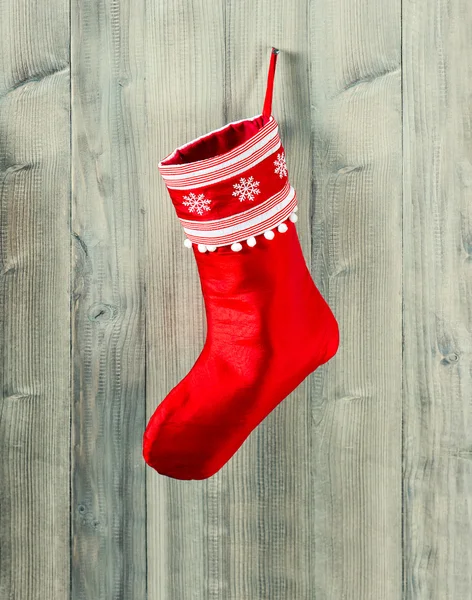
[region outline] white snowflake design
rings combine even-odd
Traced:
[[[277,154],[277,160],[274,161],[274,164],[276,167],[274,172],[279,175],[280,179],[287,175],[287,169],[285,157],[284,152]]]
[[[234,184],[233,186],[235,190],[232,195],[239,197],[240,202],[247,200],[252,201],[255,199],[255,195],[260,194],[260,190],[258,188],[260,182],[254,180],[253,176],[250,176],[248,179],[240,178],[239,183]]]
[[[210,211],[211,199],[206,199],[204,194],[199,194],[198,197],[195,193],[191,193],[187,196],[184,196],[185,201],[182,204],[187,207],[189,212],[191,213],[195,212],[199,215],[203,215],[203,211]]]

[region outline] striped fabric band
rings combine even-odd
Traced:
[[[272,116],[270,121],[254,136],[238,147],[213,159],[206,159],[193,163],[177,165],[163,165],[159,163],[158,167],[167,187],[171,189],[187,190],[210,185],[233,177],[251,168],[278,150],[282,146],[278,131],[278,125]]]
[[[229,227],[246,222],[257,216],[265,213],[287,197],[290,192],[290,184],[287,180],[283,188],[278,192],[260,204],[242,212],[221,219],[200,221],[189,220],[181,218],[179,219],[184,229],[195,230],[217,230]]]
[[[263,233],[267,230],[275,227],[287,219],[297,205],[297,199],[295,190],[291,185],[287,184],[282,191],[276,194],[260,205],[237,215],[216,221],[196,222],[181,220],[188,239],[194,243],[221,246],[242,241],[251,236],[255,236]]]

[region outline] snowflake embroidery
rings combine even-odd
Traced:
[[[184,196],[185,201],[182,204],[187,207],[189,212],[191,213],[195,212],[199,215],[203,215],[203,211],[210,211],[210,206],[211,200],[205,198],[204,194],[197,195],[191,192],[188,196]]]
[[[284,153],[279,153],[281,154],[277,154],[277,160],[274,161],[274,164],[276,167],[274,172],[279,175],[280,179],[281,178],[287,175],[287,169],[285,157]]]
[[[253,201],[256,195],[260,193],[258,187],[260,183],[259,181],[255,181],[252,175],[248,179],[242,178],[238,181],[240,182],[233,185],[235,189],[232,195],[239,197],[240,203],[246,200]]]

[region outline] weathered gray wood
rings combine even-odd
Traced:
[[[5,600],[31,600],[64,599],[68,597],[70,577],[69,568],[70,338],[69,291],[70,262],[69,257],[70,142],[69,121],[69,2],[55,0],[45,3],[0,1],[0,556],[0,599]]]
[[[146,166],[147,141],[143,108],[145,102],[143,33],[145,24],[144,2],[87,0],[72,4],[72,226],[74,238],[73,345],[74,397],[72,427],[72,599],[117,600],[140,600],[146,597],[145,463],[142,458],[141,438],[145,422],[145,318],[143,264],[143,201],[140,178]]]
[[[405,599],[471,598],[472,592],[472,523],[470,505],[472,490],[472,301],[472,165],[471,124],[472,69],[470,58],[472,51],[472,7],[465,0],[431,3],[422,0],[404,3],[403,49],[404,173],[404,443],[405,452],[404,502],[404,577]]]
[[[394,600],[401,598],[401,521],[402,301],[402,234],[401,75],[400,2],[361,2],[312,0],[310,14],[312,131],[314,136],[312,262],[315,278],[340,324],[340,349],[329,366],[329,376],[323,381],[316,376],[312,394],[312,440],[313,514],[311,543],[313,555],[312,593],[315,598]]]
[[[471,435],[472,201],[472,149],[470,144],[472,11],[466,0],[403,2],[403,41],[400,1],[372,3],[314,0],[292,3],[90,1],[70,4],[0,0],[0,600],[319,600],[465,599],[471,597]],[[287,154],[290,179],[299,196],[298,231],[312,276],[339,321],[341,344],[336,357],[313,374],[266,418],[223,469],[207,481],[178,481],[163,477],[146,466],[141,455],[144,425],[166,393],[189,371],[204,342],[206,325],[197,270],[157,167],[158,161],[178,145],[232,121],[261,112],[271,44],[280,48],[272,104]]]
[[[156,164],[177,146],[224,124],[229,114],[229,99],[225,95],[225,21],[222,4],[206,2],[198,5],[179,1],[170,3],[151,3],[147,5],[148,26],[145,33],[146,55],[146,121],[148,126],[149,158],[144,187],[148,190],[146,220],[147,272],[147,320],[146,324],[147,386],[147,413],[148,419],[170,389],[188,372],[200,352],[205,336],[204,310],[195,262],[191,254],[183,245],[183,232]],[[216,599],[224,598],[227,581],[227,563],[220,557],[226,550],[225,534],[217,512],[224,506],[226,478],[222,472],[205,481],[177,481],[162,476],[147,468],[148,512],[148,597],[161,600]]]
[[[228,465],[228,491],[223,501],[228,505],[226,518],[228,534],[221,542],[227,549],[228,599],[296,598],[301,600],[313,598],[311,544],[314,483],[310,476],[311,448],[310,401],[315,377],[310,376],[264,420],[239,449]],[[228,120],[244,118],[262,112],[271,45],[280,49],[274,83],[273,113],[279,124],[281,138],[285,148],[290,181],[297,191],[299,206],[297,228],[308,265],[310,266],[311,228],[310,224],[312,144],[310,132],[309,24],[306,17],[309,9],[309,2],[287,3],[277,1],[270,6],[246,5],[245,18],[241,18],[241,4],[229,3],[227,15],[227,39],[231,52],[227,55],[229,91],[228,102],[234,109]],[[329,367],[320,368],[319,377],[323,378]]]

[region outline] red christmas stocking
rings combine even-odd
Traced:
[[[278,125],[271,113],[273,81],[278,50],[272,48],[263,113],[254,117],[229,123],[174,150],[158,166],[186,235],[185,245],[193,250],[200,278],[207,321],[207,337],[203,348],[193,367],[158,406],[147,424],[143,439],[143,456],[147,464],[163,475],[181,480],[209,478],[224,466],[263,419],[314,370],[335,355],[339,342],[338,324],[331,310],[315,285],[305,262],[295,227],[297,204],[295,189],[289,183],[284,149],[279,136]]]

